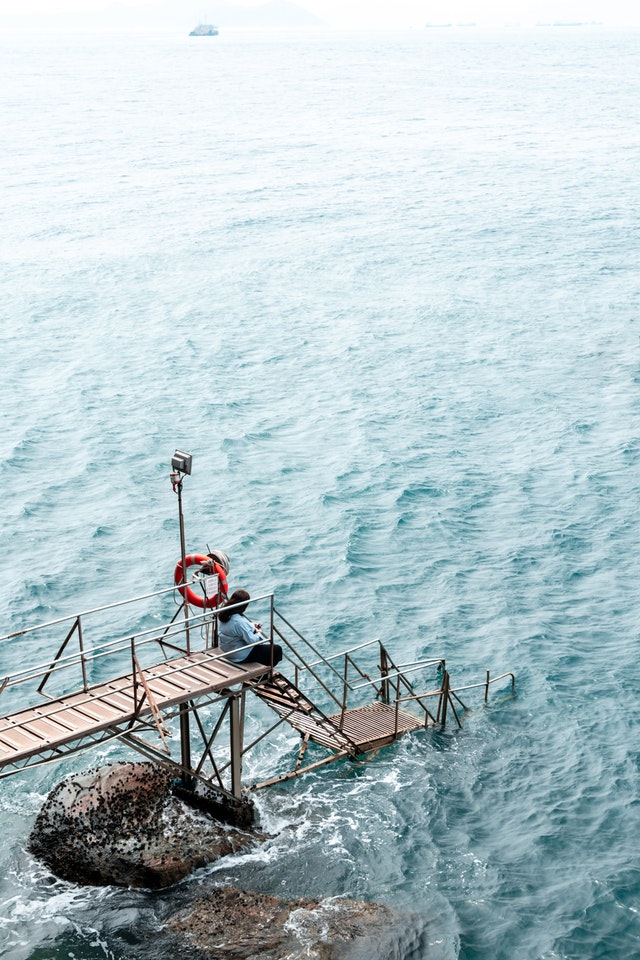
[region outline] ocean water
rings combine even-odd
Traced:
[[[379,635],[400,660],[445,655],[455,685],[513,669],[518,682],[515,699],[471,697],[462,727],[410,735],[360,767],[337,764],[258,795],[260,816],[276,837],[258,851],[217,864],[164,894],[77,887],[57,881],[25,851],[31,824],[48,792],[67,772],[128,755],[118,745],[1,781],[0,955],[15,960],[121,960],[140,955],[166,913],[209,882],[227,882],[284,896],[354,896],[416,911],[429,925],[414,960],[626,960],[640,955],[639,621],[640,481],[639,33],[593,29],[231,34],[210,41],[170,35],[7,34],[0,39],[2,141],[0,229],[1,409],[0,634],[170,584],[179,549],[176,503],[167,474],[175,446],[195,457],[184,493],[188,551],[218,545],[231,555],[231,583],[257,593],[274,590],[279,609],[326,654]],[[50,655],[34,634],[0,646],[0,675]],[[270,756],[278,773],[290,768],[296,739],[284,733]]]

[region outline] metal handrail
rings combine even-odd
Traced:
[[[313,651],[318,659],[310,662],[305,661],[298,650],[294,649],[280,630],[276,629],[279,637],[295,655],[296,659],[287,658],[293,665],[296,672],[296,684],[299,670],[307,673],[340,709],[340,727],[348,708],[348,693],[354,693],[365,688],[373,688],[378,696],[382,695],[387,698],[385,690],[387,684],[392,684],[396,694],[395,707],[397,715],[399,686],[403,684],[409,690],[413,689],[402,670],[392,660],[378,637],[335,654],[325,657],[292,625],[279,612],[275,611],[279,617],[309,649]],[[379,648],[381,660],[379,677],[372,679],[362,670],[351,654],[375,645]],[[343,692],[342,700],[325,684],[315,668],[325,665],[339,679]],[[427,666],[438,664],[444,667],[445,659],[440,657],[409,662],[405,667],[414,672]],[[350,665],[363,678],[362,682],[350,682],[348,675]],[[344,665],[342,674],[332,665],[335,660],[342,660]],[[434,719],[424,704],[418,704],[427,718]],[[396,716],[396,727],[399,720]]]
[[[247,647],[252,648],[266,641],[273,647],[275,638],[280,638],[286,649],[285,658],[294,668],[297,682],[298,672],[306,673],[338,708],[342,719],[348,709],[349,694],[371,689],[388,704],[394,704],[397,716],[400,704],[415,701],[425,715],[425,724],[432,715],[422,700],[436,696],[445,697],[455,711],[451,697],[459,701],[458,693],[484,686],[486,703],[490,685],[510,677],[512,691],[516,690],[514,673],[507,673],[491,678],[488,670],[485,682],[468,685],[453,690],[444,683],[440,690],[416,694],[407,676],[435,664],[445,669],[445,660],[441,657],[420,659],[396,665],[378,637],[326,657],[274,607],[274,593],[265,593],[223,608],[230,612],[269,600],[270,607],[270,635],[259,637]],[[80,667],[82,672],[82,690],[88,691],[87,669],[95,663],[109,657],[120,657],[129,651],[134,665],[141,650],[150,644],[165,644],[185,655],[190,651],[169,643],[177,637],[184,637],[187,630],[200,628],[203,652],[209,650],[210,626],[215,623],[222,608],[204,608],[193,613],[186,599],[180,604],[186,608],[186,619],[180,621],[174,616],[171,621],[153,625],[133,634],[122,635],[87,648],[82,619],[140,601],[174,592],[178,587],[173,586],[138,597],[94,608],[74,617],[68,616],[10,634],[0,640],[12,639],[46,628],[72,623],[65,639],[53,661],[23,667],[6,678],[0,687],[0,691],[28,681],[42,681],[38,690],[40,694],[51,676]],[[353,658],[352,654],[376,646],[380,649],[379,674],[372,679]],[[294,648],[281,630],[287,627],[317,659],[307,662],[298,648]],[[323,666],[338,679],[342,695],[338,695],[325,683],[317,668]],[[76,632],[79,647],[72,653],[62,654]],[[226,655],[222,651],[211,657],[212,661],[226,659]],[[180,668],[170,667],[163,675],[168,678]],[[337,668],[336,661],[343,661],[342,673]],[[360,674],[354,681],[349,675],[350,671]],[[438,719],[445,720],[446,704],[441,719],[438,706]],[[399,696],[405,688],[409,695]],[[136,672],[135,667],[132,674],[135,684]],[[129,674],[125,667],[122,672],[123,676]]]
[[[340,674],[332,665],[327,658],[324,658],[314,645],[297,630],[274,606],[274,612],[282,622],[286,624],[307,647],[319,658],[318,662],[326,663],[342,683],[342,678]],[[306,663],[301,656],[300,661],[304,663],[306,669],[311,669],[311,664]],[[291,650],[292,648],[290,644],[287,644]]]
[[[330,663],[332,660],[341,658],[362,649],[380,642],[379,638],[375,638],[353,647],[327,657],[324,657],[318,652],[319,660],[311,664],[311,666],[316,666],[321,663]],[[304,639],[299,633],[298,635],[304,640]]]
[[[77,614],[68,615],[46,622],[37,624],[9,634],[0,637],[0,643],[18,637],[49,627],[54,626],[80,618],[85,617],[131,603],[148,599],[178,590],[178,585],[173,586],[146,594],[83,611]],[[187,586],[192,583],[195,578],[187,582]],[[179,586],[185,586],[181,583]]]
[[[397,677],[404,677],[407,672],[400,667],[396,667],[395,673],[387,673],[384,675],[384,679],[391,680]],[[372,685],[381,681],[379,679],[374,681],[370,680],[355,685],[350,689],[357,690],[368,685]],[[437,660],[433,661],[428,661],[424,664],[427,666],[432,664],[430,663],[444,663],[444,660]],[[420,666],[415,666],[412,671],[414,672],[418,670]]]
[[[491,678],[487,669],[486,680],[482,682],[452,689],[450,692],[457,695],[460,692],[481,687],[485,687],[485,702],[487,701],[489,685],[500,681],[506,678],[511,678],[511,687],[512,693],[515,693],[515,675],[511,672],[507,672],[495,677]]]
[[[14,639],[31,632],[74,620],[74,624],[52,660],[47,660],[48,672],[44,663],[17,671],[8,677],[10,686],[44,675],[62,668],[80,663],[84,674],[85,664],[95,659],[94,655],[83,651],[82,618],[100,612],[133,602],[135,599],[142,600],[175,590],[175,587],[134,598],[97,608],[74,617],[70,616],[45,623],[6,636],[0,640]],[[80,648],[79,655],[74,653],[62,658],[61,654],[73,634],[77,629]],[[99,645],[93,648],[94,652],[111,647],[115,648],[120,644],[130,643],[131,635],[125,635]],[[153,627],[134,635],[141,638],[148,634],[154,634],[160,629],[165,631],[162,637],[173,636],[168,632],[173,622],[174,617],[169,623],[160,627]],[[201,614],[188,619],[197,626],[199,619],[202,624]],[[150,638],[160,643],[161,636]],[[184,632],[184,626],[175,633]],[[42,687],[47,682],[45,678]],[[114,649],[114,653],[119,651]]]
[[[167,623],[145,629],[133,635],[137,638],[148,638],[142,642],[160,641],[161,637],[173,636],[184,632],[184,624],[179,624],[173,632],[160,634],[161,631],[171,627],[175,618]],[[212,608],[201,613],[191,614],[189,618],[189,626],[196,627],[204,625],[208,619],[214,619],[219,613],[219,608]],[[121,644],[129,644],[132,634],[124,634],[116,638],[97,645],[92,648],[93,653]],[[33,630],[73,620],[79,620],[88,614],[79,614],[75,617],[68,617],[32,628],[27,629]],[[97,608],[89,613],[99,612],[119,605],[113,604],[102,608]],[[269,598],[272,594],[265,594],[255,598],[255,602]],[[77,658],[77,654],[72,654],[60,660]],[[224,609],[233,609],[244,604],[240,603]],[[146,599],[155,594],[151,594],[137,599]],[[19,676],[22,671],[17,671],[13,676]],[[17,633],[9,636],[14,637],[22,635]],[[41,664],[32,669],[37,669],[45,664]],[[85,654],[88,660],[91,654]],[[134,602],[129,600],[122,603]],[[254,602],[253,598],[248,603]],[[178,589],[174,587],[169,589]]]
[[[339,707],[343,717],[347,709],[347,691],[354,692],[364,687],[371,686],[375,687],[388,680],[400,675],[400,671],[392,674],[386,673],[373,681],[360,668],[356,662],[352,659],[351,654],[355,652],[377,644],[382,655],[389,659],[387,651],[379,638],[369,640],[341,652],[325,657],[292,625],[276,610],[281,620],[295,633],[297,637],[311,649],[319,659],[308,664],[297,650],[293,649],[284,636],[279,631],[279,636],[296,655],[297,659],[302,666],[313,678]],[[340,701],[320,678],[315,668],[321,665],[327,666],[337,677],[343,689],[343,697]],[[361,683],[350,683],[348,679],[348,667],[349,663],[356,669],[361,676],[367,678]],[[344,670],[341,675],[333,665],[333,660],[344,659]],[[424,665],[445,662],[441,657],[424,661]],[[287,658],[297,670],[299,665],[288,657]],[[414,669],[419,669],[421,661],[416,661]]]
[[[418,669],[422,667],[429,666],[436,664],[440,664],[444,666],[446,662],[444,657],[438,657],[436,658],[431,658],[424,660],[411,661],[407,663],[401,663],[396,665],[398,670],[403,671],[409,668],[413,668]]]
[[[128,634],[106,642],[95,647],[89,652],[76,652],[56,659],[53,667],[50,661],[16,671],[8,677],[8,685],[12,686],[30,680],[71,667],[80,663],[84,660],[87,664],[99,659],[122,652],[131,641],[132,635]],[[153,635],[139,641],[138,645],[141,646],[161,640],[158,636]],[[173,632],[161,634],[164,638],[184,633],[184,625],[180,625]],[[155,634],[159,628],[155,627],[149,630],[133,635],[136,639],[140,637],[144,638],[147,633]]]
[[[126,634],[92,647],[89,651],[80,649],[64,656],[59,655],[73,635],[76,630],[81,629],[82,617],[94,613],[98,613],[140,600],[174,591],[175,586],[154,593],[97,608],[83,614],[61,618],[9,635],[3,639],[15,638],[29,632],[75,621],[54,658],[38,664],[25,667],[10,674],[5,678],[2,688],[13,687],[23,683],[44,678],[37,692],[41,692],[50,676],[79,665],[82,669],[84,686],[86,686],[86,666],[109,656],[116,656],[129,650],[132,640],[138,649],[151,643],[158,643],[185,634],[186,623],[175,624],[175,618],[168,623],[153,626],[133,635]],[[216,618],[219,610],[213,608],[189,616],[188,623],[190,627],[203,626]],[[251,603],[273,598],[273,594],[266,593],[251,599]],[[244,604],[235,604],[232,609]]]

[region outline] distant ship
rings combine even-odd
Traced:
[[[217,36],[219,32],[218,27],[210,24],[199,24],[190,32],[189,36]]]

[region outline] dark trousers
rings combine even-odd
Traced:
[[[244,662],[248,663],[251,662],[263,664],[268,666],[271,665],[271,645],[267,643],[256,645],[252,648]],[[273,665],[278,664],[282,659],[283,654],[282,647],[277,644],[273,644]]]

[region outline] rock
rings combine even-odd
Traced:
[[[36,819],[28,844],[31,852],[48,865],[57,876],[77,883],[159,888],[173,884],[200,866],[253,844],[260,839],[258,834],[224,824],[192,809],[186,802],[186,790],[178,797],[173,794],[173,774],[154,763],[127,763],[110,765],[67,778],[52,791]]]
[[[220,888],[210,892],[170,918],[165,927],[167,940],[162,944],[162,954],[170,952],[175,960],[301,960],[385,960],[407,956],[420,945],[426,923],[415,914],[399,911],[384,905],[352,900],[333,899],[320,902],[304,899],[289,901],[232,888]]]

